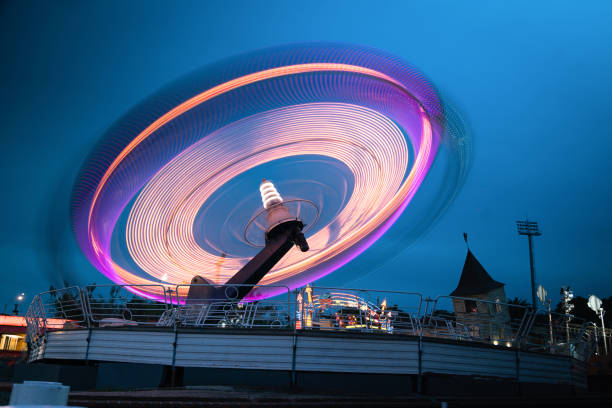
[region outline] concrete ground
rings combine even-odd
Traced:
[[[540,396],[491,398],[492,397],[435,397],[418,395],[402,396],[385,395],[384,389],[380,389],[380,395],[358,393],[338,395],[330,393],[294,392],[277,389],[214,386],[205,386],[174,389],[161,389],[118,391],[75,391],[70,393],[69,405],[85,407],[261,407],[439,407],[570,407],[597,406],[612,406],[612,393],[587,393],[569,396],[544,395]],[[11,383],[0,383],[0,405],[7,404],[10,395]]]
[[[323,406],[346,407],[443,407],[445,402],[447,407],[572,407],[612,405],[612,394],[592,393],[570,396],[542,396],[525,398],[517,397],[492,398],[466,397],[434,397],[417,395],[405,396],[386,396],[383,388],[378,395],[366,394],[342,395],[305,393],[293,393],[280,390],[211,386],[194,388],[158,390],[74,392],[70,394],[70,404],[88,407],[122,406],[129,407],[143,407],[162,406],[175,407],[198,406],[233,407],[304,407]]]

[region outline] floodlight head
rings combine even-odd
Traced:
[[[542,234],[539,230],[538,224],[537,222],[525,220],[526,221],[516,221],[518,233],[520,235],[533,235],[538,236]]]
[[[542,304],[546,304],[547,292],[542,285],[538,285],[537,291],[537,295]]]
[[[590,295],[592,296],[589,296],[587,304],[591,310],[592,310],[596,313],[600,313],[603,312],[602,303],[601,299],[594,295]]]

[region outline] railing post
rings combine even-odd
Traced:
[[[86,340],[86,346],[85,361],[88,361],[88,358],[90,347],[92,332],[92,328],[90,327],[88,327],[88,334]]]
[[[520,377],[520,368],[521,370],[520,363],[520,349],[516,349],[515,352],[515,358],[516,374],[516,378],[518,389],[517,395],[522,395],[522,391]]]
[[[169,310],[168,305],[168,298],[167,291],[165,286],[162,286],[162,288],[164,295],[164,301],[165,311],[167,311]]]
[[[292,327],[293,336],[292,343],[292,362],[290,376],[290,388],[295,390],[297,381],[296,374],[296,366],[297,344],[297,331],[296,318],[295,313],[291,313],[291,308],[289,305],[289,320]],[[288,287],[287,289],[288,293],[288,299],[291,304],[291,293]],[[297,298],[298,291],[296,288],[295,293]]]
[[[47,331],[47,327],[46,312],[43,302],[42,304],[42,300],[39,295],[38,299],[40,316],[41,316],[42,326],[42,333],[41,333],[46,339]]]
[[[177,305],[178,315],[180,315],[182,307],[180,302],[179,287],[182,285],[176,285],[174,293],[175,293],[175,296]]]
[[[81,300],[81,308],[83,313],[83,317],[87,322],[87,327],[91,329],[90,320],[90,315],[91,311],[90,310],[88,298],[85,293],[86,289],[84,291],[82,288],[78,288],[79,292],[79,296]]]
[[[293,334],[292,351],[292,361],[290,377],[290,388],[293,389],[296,387],[296,365],[297,343],[297,331],[294,326]]]
[[[425,310],[422,317],[423,321],[420,325],[419,335],[418,340],[418,362],[417,385],[417,393],[422,393],[423,373],[422,367],[423,349],[423,340],[425,321],[425,316],[427,313],[431,299],[429,296],[425,300]],[[421,308],[419,304],[419,313]],[[422,302],[422,297],[421,299],[420,305]]]
[[[422,369],[422,356],[423,352],[422,347],[422,328],[421,330],[421,334],[418,339],[418,364],[417,385],[417,393],[422,393],[422,384],[423,380]]]
[[[175,386],[176,378],[176,354],[178,335],[178,331],[176,325],[177,324],[174,324],[173,329],[174,338],[172,346],[173,346],[172,353],[172,358],[171,373],[170,384],[173,388]]]
[[[575,394],[575,390],[572,373],[573,360],[571,356],[569,357],[568,358],[568,369],[569,381],[569,385],[572,386],[572,393]]]
[[[524,319],[523,320],[517,331],[517,343],[520,349],[522,345],[524,337],[528,337],[537,316],[535,312],[530,310],[525,309],[525,315],[528,315],[525,325],[523,325]]]

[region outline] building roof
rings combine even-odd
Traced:
[[[469,248],[467,254],[458,286],[450,295],[451,296],[468,297],[474,295],[485,294],[496,288],[503,287],[505,284],[495,281],[487,272],[472,253]]]

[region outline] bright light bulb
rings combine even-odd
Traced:
[[[265,209],[267,209],[271,206],[275,204],[281,203],[283,202],[282,198],[271,181],[263,179],[259,189],[260,191],[262,202]]]

